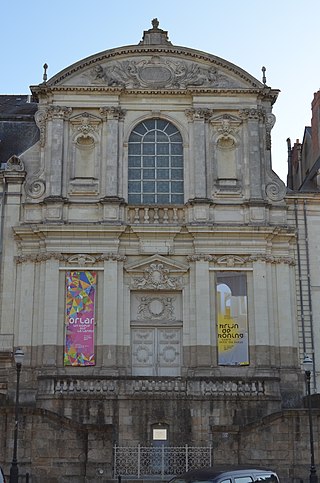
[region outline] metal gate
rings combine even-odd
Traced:
[[[172,476],[177,474],[181,474],[191,469],[208,466],[212,466],[212,447],[198,447],[185,445],[180,447],[164,446],[157,447],[151,446],[115,446],[114,447],[114,478],[119,476],[133,479],[135,478]]]

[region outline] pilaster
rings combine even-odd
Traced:
[[[49,107],[46,114],[48,123],[50,124],[50,137],[51,141],[50,146],[50,152],[49,159],[47,159],[47,168],[50,182],[48,196],[62,197],[63,162],[64,134],[64,121],[69,118],[72,111],[72,108],[53,105]]]
[[[45,261],[44,299],[41,303],[45,303],[46,309],[43,314],[43,344],[44,348],[42,366],[52,366],[57,364],[56,350],[58,343],[58,323],[64,324],[64,320],[59,320],[58,312],[59,288],[59,260],[54,258],[50,258]],[[63,354],[61,354],[61,364],[63,359]]]
[[[245,121],[244,125],[247,130],[247,141],[245,146],[245,150],[248,156],[248,160],[250,177],[249,190],[250,188],[250,199],[258,201],[262,200],[264,191],[263,181],[265,178],[264,174],[261,169],[260,135],[259,123],[264,119],[264,113],[262,109],[253,109],[244,109],[239,112],[240,117]]]
[[[12,227],[18,224],[20,220],[20,209],[22,186],[26,176],[23,163],[18,157],[14,156],[7,162],[7,170],[0,172],[0,178],[2,195],[1,206],[1,221],[0,242],[1,246],[0,255],[0,268],[1,272],[0,281],[1,292],[0,309],[0,333],[5,334],[14,334],[15,307],[15,297],[14,297],[16,281],[16,272],[14,268],[14,258],[17,253],[16,245],[14,241]]]
[[[194,198],[201,200],[207,199],[207,192],[206,188],[207,184],[207,175],[206,164],[207,160],[206,151],[206,129],[207,121],[212,114],[211,110],[203,108],[194,108],[186,111],[186,115],[189,121],[189,128],[190,136],[192,140],[192,144],[191,144],[193,152],[190,154],[193,159],[194,171],[193,175],[194,179]]]
[[[32,347],[32,331],[34,322],[33,317],[34,302],[37,297],[35,297],[34,289],[35,269],[35,265],[33,261],[29,260],[17,265],[17,285],[15,315],[15,329],[14,346],[28,347]]]
[[[118,311],[120,306],[118,298],[123,289],[123,281],[119,279],[119,263],[122,267],[121,273],[123,273],[123,258],[116,255],[105,255],[103,277],[103,322],[101,342],[104,349],[104,353],[103,357],[102,366],[107,368],[116,366],[116,345],[121,346],[123,327],[119,326],[118,322],[123,319],[119,315]]]
[[[125,111],[118,107],[102,107],[99,112],[105,117],[104,124],[105,122],[104,130],[106,138],[107,151],[108,155],[106,159],[106,191],[105,196],[110,197],[119,197],[119,169],[118,165],[119,151],[119,121],[123,119]]]
[[[195,262],[195,311],[196,333],[196,346],[209,346],[211,342],[211,326],[212,324],[210,318],[210,303],[209,262],[205,257],[199,256]],[[204,361],[198,360],[198,364],[202,365]],[[198,358],[201,357],[200,351]]]
[[[268,309],[268,289],[267,282],[268,278],[266,269],[267,265],[265,261],[261,260],[257,260],[253,265],[253,286],[254,292],[253,296],[254,304],[254,319],[256,322],[255,345],[258,346],[269,346],[270,344]],[[253,343],[252,338],[250,343]]]

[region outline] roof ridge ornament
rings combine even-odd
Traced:
[[[153,30],[156,29],[158,29],[159,25],[159,22],[157,18],[153,18],[151,23],[152,23]]]
[[[266,71],[266,67],[264,65],[261,70],[262,70],[263,75],[262,80],[263,84],[266,85],[266,74],[265,76]]]
[[[43,83],[46,83],[47,79],[47,73],[48,65],[46,62],[43,66],[44,71],[43,76]]]
[[[144,31],[142,40],[139,43],[139,45],[172,45],[168,38],[168,32],[163,30],[159,28],[159,19],[155,18],[151,20],[152,28],[146,31]]]

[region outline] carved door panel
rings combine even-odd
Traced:
[[[135,375],[150,376],[155,375],[155,332],[154,328],[136,328],[131,330],[132,344],[132,374]]]
[[[132,374],[146,376],[176,376],[180,375],[181,359],[181,328],[165,328],[153,327],[151,328],[132,328]]]
[[[157,363],[158,364],[157,371],[159,376],[176,376],[180,375],[181,359],[181,328],[158,328],[157,331],[158,346]]]

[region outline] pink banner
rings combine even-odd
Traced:
[[[70,271],[66,273],[66,323],[64,365],[81,366],[90,366],[95,365],[94,328],[95,326],[95,303],[96,281],[96,272],[84,271]]]

